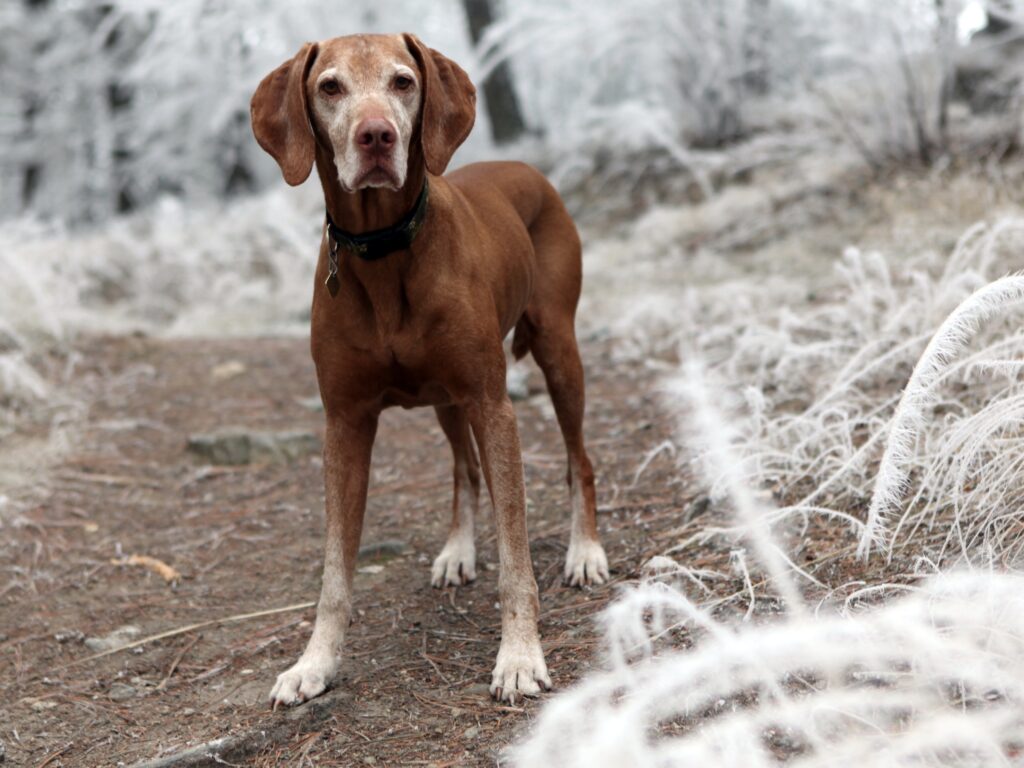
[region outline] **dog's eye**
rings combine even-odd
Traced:
[[[322,93],[331,96],[339,94],[341,92],[341,88],[339,84],[336,80],[329,79],[322,82],[319,87]]]
[[[398,75],[394,80],[394,86],[397,90],[404,91],[409,89],[414,83],[413,79],[404,75]]]

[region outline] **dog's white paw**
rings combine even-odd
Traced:
[[[439,555],[435,560],[432,567],[431,583],[436,589],[448,585],[461,586],[476,580],[475,559],[475,546],[471,538],[463,537],[449,539]]]
[[[564,575],[565,581],[571,586],[581,587],[590,584],[603,584],[610,578],[609,569],[606,555],[600,543],[595,540],[586,539],[581,541],[571,541],[567,554]]]
[[[539,640],[527,641],[515,641],[503,639],[500,646],[492,676],[492,681],[489,689],[491,694],[495,699],[513,704],[524,697],[537,696],[542,690],[550,690],[552,686]]]
[[[288,706],[297,705],[322,694],[336,675],[338,668],[338,660],[329,654],[320,654],[308,656],[304,654],[295,665],[279,675],[269,697],[271,705],[275,710],[280,705]]]

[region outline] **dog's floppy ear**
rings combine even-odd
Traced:
[[[303,183],[311,171],[315,154],[315,141],[309,118],[305,83],[318,49],[317,43],[306,43],[293,58],[284,63],[264,78],[256,89],[251,101],[251,118],[253,131],[259,145],[276,160],[287,183],[294,186]]]
[[[457,64],[438,52],[427,47],[413,34],[402,35],[409,51],[416,60],[422,75],[421,142],[426,169],[437,176],[443,173],[457,148],[462,144],[472,129],[475,119],[476,89],[465,72]]]

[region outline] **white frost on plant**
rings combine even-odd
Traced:
[[[603,666],[546,704],[527,737],[509,752],[515,766],[557,765],[563,768],[664,768],[712,765],[724,768],[772,768],[782,762],[795,768],[856,765],[891,768],[1010,765],[1018,758],[1024,738],[1024,577],[987,571],[940,573],[885,604],[862,607],[853,599],[808,610],[768,528],[772,514],[739,479],[734,430],[712,405],[702,370],[692,362],[675,390],[686,395],[685,413],[698,440],[690,442],[710,482],[723,482],[741,530],[786,602],[787,612],[757,621],[723,619],[686,597],[681,584],[687,570],[661,555],[649,567],[659,579],[628,590],[602,614]],[[857,597],[869,597],[899,586],[876,584],[859,591]],[[734,558],[753,594],[744,559]],[[674,572],[681,577],[675,586],[663,580]]]
[[[143,333],[160,336],[218,337],[252,335],[298,335],[308,333],[308,309],[321,223],[321,204],[311,187],[296,191],[282,189],[201,210],[167,199],[141,213],[115,218],[99,229],[73,231],[26,220],[0,223],[0,268],[7,277],[0,282],[0,429],[28,406],[70,404],[61,377],[73,374],[74,365],[46,365],[47,354],[70,355],[78,335]]]
[[[1024,298],[1024,277],[1017,275],[1002,278],[979,289],[958,306],[944,321],[930,341],[917,363],[892,417],[885,450],[878,471],[867,520],[858,549],[859,556],[868,556],[872,546],[884,546],[891,512],[900,502],[907,485],[907,467],[918,435],[924,427],[927,418],[926,409],[935,401],[934,384],[977,330],[978,326],[997,313],[1005,313]]]
[[[512,752],[515,766],[557,765],[563,768],[663,768],[713,765],[719,768],[775,768],[783,757],[794,768],[869,764],[873,768],[920,766],[985,766],[1014,764],[1024,737],[1024,578],[1005,574],[961,573],[935,576],[912,593],[875,608],[847,613],[829,606],[805,618],[786,617],[769,623],[726,623],[664,584],[648,584],[629,592],[608,611],[603,624],[607,646],[603,668],[545,705],[529,737]],[[694,645],[687,651],[657,651],[656,636],[687,629]]]
[[[911,554],[946,563],[993,554],[1005,563],[1016,562],[1024,551],[1018,532],[1024,500],[1024,378],[1024,333],[1020,329],[1021,277],[999,278],[1018,268],[1024,241],[1024,219],[1010,218],[969,228],[945,259],[937,254],[895,254],[847,248],[831,285],[817,286],[805,301],[767,281],[755,284],[737,279],[692,291],[676,304],[677,334],[683,360],[694,354],[707,361],[711,372],[745,402],[745,417],[737,424],[744,482],[755,488],[771,488],[781,503],[771,519],[826,517],[846,520],[862,541],[881,544],[889,556],[909,545]],[[708,525],[700,536],[673,547],[677,553],[726,529]],[[639,338],[661,327],[660,321],[634,331]],[[664,340],[642,349],[659,351],[670,347]]]

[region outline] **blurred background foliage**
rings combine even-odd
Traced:
[[[821,146],[843,147],[877,171],[894,162],[936,163],[966,144],[1002,142],[1004,152],[1016,147],[1019,135],[1021,4],[1015,0],[647,0],[626,4],[604,0],[565,0],[561,2],[481,0],[359,0],[352,2],[249,0],[7,0],[0,8],[0,219],[26,214],[75,224],[96,223],[169,195],[200,204],[261,190],[278,181],[277,172],[251,139],[247,101],[259,79],[307,40],[365,31],[413,31],[463,64],[482,86],[480,122],[461,159],[496,152],[495,140],[544,167],[565,191],[599,189],[612,182],[647,198],[675,192],[706,198],[721,181],[723,151],[756,141],[740,165],[757,165]],[[981,134],[965,138],[955,130],[962,114],[990,116]]]

